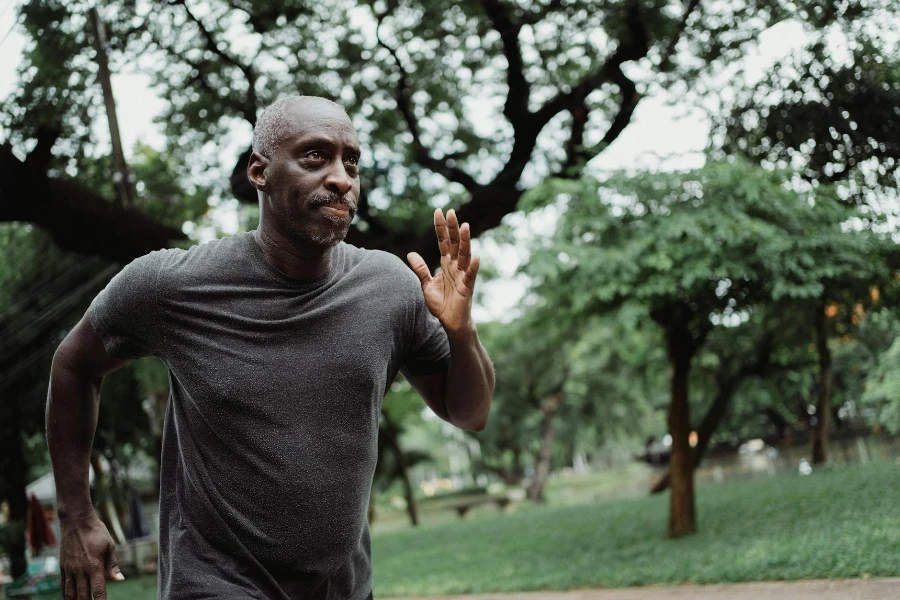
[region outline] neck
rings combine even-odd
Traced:
[[[304,245],[299,245],[271,227],[266,227],[262,221],[254,233],[254,238],[268,264],[287,276],[296,279],[315,277],[326,274],[330,268],[333,247],[328,247],[314,244]]]

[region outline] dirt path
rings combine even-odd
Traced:
[[[764,600],[900,600],[900,578],[873,579],[817,580],[786,582],[762,582],[726,585],[686,585],[666,587],[647,587],[618,589],[580,590],[564,592],[539,592],[419,598],[414,600]]]

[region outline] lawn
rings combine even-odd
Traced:
[[[524,506],[510,515],[486,509],[471,519],[446,521],[415,528],[373,534],[375,596],[450,594],[604,586],[609,587],[679,582],[730,582],[759,580],[900,575],[900,465],[882,463],[863,467],[837,467],[806,476],[784,476],[717,485],[703,485],[698,491],[699,534],[678,540],[666,540],[667,496],[608,500],[585,505],[537,507]],[[144,578],[110,586],[111,600],[152,600],[154,580]]]
[[[450,594],[605,586],[610,587],[679,582],[730,582],[760,580],[900,575],[900,466],[884,463],[862,467],[833,468],[808,476],[784,476],[701,487],[698,491],[699,534],[678,540],[664,539],[668,496],[610,500],[587,505],[521,509],[512,515],[485,514],[474,519],[373,536],[375,596]]]

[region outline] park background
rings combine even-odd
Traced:
[[[11,577],[52,567],[53,546],[40,539],[39,511],[59,538],[42,421],[52,352],[98,291],[125,263],[156,248],[189,245],[256,227],[256,196],[243,175],[254,121],[264,106],[287,93],[322,95],[342,102],[361,135],[364,197],[347,242],[403,255],[414,249],[436,265],[432,210],[453,207],[471,226],[483,264],[476,306],[479,333],[496,364],[497,390],[489,426],[469,434],[438,421],[401,379],[385,398],[371,508],[376,596],[413,595],[677,583],[900,575],[900,471],[900,357],[896,229],[900,118],[900,14],[891,0],[750,0],[342,1],[331,3],[174,0],[167,2],[0,0],[0,412],[1,572]],[[120,543],[120,562],[135,575],[111,588],[112,597],[156,597],[152,568],[157,457],[167,398],[166,368],[148,358],[106,378],[92,463],[96,508]]]

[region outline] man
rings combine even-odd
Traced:
[[[104,575],[121,580],[111,536],[90,507],[88,464],[97,417],[101,377],[144,355],[158,356],[169,367],[171,391],[161,458],[159,595],[163,599],[234,598],[361,600],[371,597],[370,541],[366,513],[377,452],[376,438],[381,401],[400,370],[438,416],[462,428],[476,432],[486,425],[494,382],[493,366],[479,341],[471,316],[472,293],[479,262],[470,255],[470,230],[452,212],[435,211],[435,228],[441,253],[441,271],[433,277],[419,254],[407,255],[412,271],[391,254],[359,249],[343,243],[359,198],[359,141],[348,116],[338,105],[320,98],[291,97],[266,108],[256,126],[247,175],[260,194],[259,229],[183,250],[160,250],[131,262],[100,294],[54,355],[47,413],[48,439],[59,501],[63,596],[68,599],[106,598]]]

